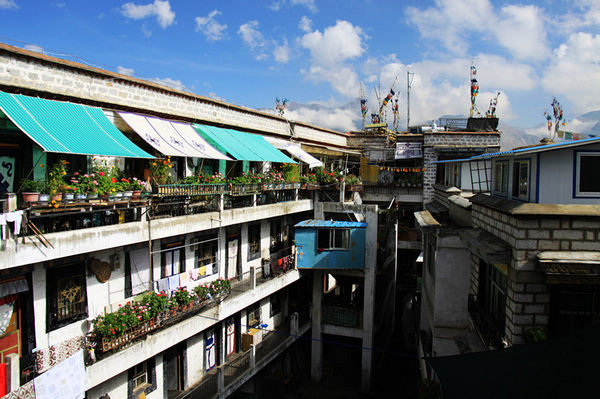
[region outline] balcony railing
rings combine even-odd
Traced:
[[[322,323],[341,327],[354,328],[362,328],[362,313],[360,310],[338,306],[322,306]]]
[[[28,219],[34,226],[26,225],[22,226],[26,235],[36,235],[126,223],[140,221],[146,212],[152,217],[172,217],[189,215],[228,209],[293,201],[297,199],[294,189],[306,190],[300,183],[287,183],[278,185],[264,184],[212,184],[158,185],[157,193],[144,195],[140,198],[124,197],[114,200],[104,198],[84,200],[36,202],[22,203]],[[308,196],[302,194],[297,197],[304,198]]]

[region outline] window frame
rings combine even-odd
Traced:
[[[508,285],[508,277],[504,272],[494,265],[480,260],[479,267],[479,274],[478,305],[481,310],[491,321],[498,334],[504,337],[506,324],[506,305]]]
[[[58,266],[47,267],[46,276],[46,288],[47,292],[46,301],[46,331],[50,332],[73,323],[88,318],[88,312],[87,290],[86,263],[84,260],[74,262]],[[69,317],[58,318],[59,305],[58,302],[58,293],[59,289],[57,285],[59,281],[63,281],[70,278],[80,285],[82,299],[78,303],[82,303],[81,307],[84,309]]]
[[[531,194],[531,159],[515,159],[512,164],[513,166],[512,171],[512,175],[511,194],[512,198],[528,202]],[[521,166],[525,164],[527,168],[526,173],[526,178],[527,190],[526,194],[522,195],[520,190],[521,178]]]
[[[161,243],[161,278],[171,277],[175,275],[180,274],[186,271],[185,256],[185,239],[180,240]],[[174,260],[177,252],[179,253],[179,269],[177,273],[172,272],[173,265],[170,266],[171,270],[171,274],[167,274],[167,270],[168,254],[173,256],[172,260]]]
[[[345,251],[350,250],[351,242],[351,233],[350,228],[318,228],[316,236],[316,246],[319,251]],[[323,246],[320,246],[321,242],[320,237],[324,234],[328,234],[328,238],[327,240],[329,243],[327,247]],[[338,237],[338,233],[341,234],[341,238],[342,244],[347,244],[344,246],[336,246],[337,239]]]
[[[261,222],[257,223],[248,223],[248,246],[247,261],[251,261],[257,259],[261,257]],[[258,235],[258,239],[253,241],[253,239],[256,234]]]
[[[508,197],[509,191],[509,163],[506,159],[502,161],[496,161],[494,164],[494,195],[504,197]],[[498,168],[501,167],[500,172],[498,177]]]
[[[138,396],[138,390],[143,390],[145,393],[147,395],[157,389],[156,366],[154,356],[134,366],[128,370],[127,390],[128,390],[127,398],[132,399]],[[134,388],[135,379],[139,377],[141,373],[136,373],[136,368],[142,364],[145,370],[144,374],[146,375],[146,382]]]
[[[246,326],[248,332],[252,328],[258,328],[262,322],[262,309],[260,301],[253,304],[246,309]],[[252,315],[252,320],[251,318]]]
[[[581,179],[581,158],[587,156],[600,158],[600,151],[576,151],[574,161],[575,165],[574,176],[574,189],[573,187],[574,194],[574,198],[600,198],[600,191],[580,191]]]
[[[213,266],[213,270],[212,274],[206,274],[198,277],[202,278],[219,273],[219,236],[217,231],[206,234],[203,234],[198,236],[194,239],[193,244],[195,246],[194,255],[194,268],[197,269],[203,266]],[[209,256],[205,256],[207,248],[209,252],[213,253]],[[217,266],[215,271],[214,265]]]

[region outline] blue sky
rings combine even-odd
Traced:
[[[475,62],[481,92],[477,103],[482,114],[487,110],[490,97],[500,90],[498,115],[504,122],[522,128],[540,125],[554,95],[562,103],[567,118],[578,128],[585,130],[574,118],[579,114],[600,109],[600,0],[565,1],[561,0],[519,1],[461,0],[416,1],[368,0],[274,0],[256,1],[238,0],[220,1],[162,0],[102,1],[60,0],[0,0],[2,19],[0,41],[168,85],[198,94],[257,109],[273,109],[276,97],[287,98],[296,105],[286,112],[286,117],[340,130],[359,128],[361,124],[358,96],[360,83],[365,87],[370,111],[377,107],[374,86],[386,93],[398,75],[394,89],[400,96],[400,127],[406,124],[406,71],[415,72],[411,94],[411,122],[431,120],[445,114],[469,114],[469,66]],[[309,107],[315,103],[327,108]]]

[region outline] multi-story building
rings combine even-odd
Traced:
[[[301,168],[356,159],[358,152],[347,146],[345,134],[172,89],[157,84],[0,44],[1,145],[3,206],[0,257],[4,328],[0,341],[1,362],[8,364],[9,390],[16,397],[32,397],[35,389],[40,396],[45,389],[72,390],[76,396],[84,392],[90,398],[225,397],[243,385],[311,328],[322,309],[313,306],[311,323],[310,303],[321,294],[311,271],[299,271],[296,264],[293,226],[304,220],[351,212],[352,218],[373,209],[360,205],[348,211],[315,199],[320,196],[297,185],[249,184],[175,185],[151,179],[153,194],[141,198],[74,200],[24,201],[11,193],[19,194],[21,178],[45,179],[53,165],[77,179],[92,172],[94,165],[112,166],[143,181],[153,178],[153,162],[167,166],[165,174],[180,180],[199,172],[236,176],[252,171],[263,172],[276,164],[295,162],[272,146],[269,141],[302,163]],[[133,328],[126,325],[112,337],[99,338],[98,317],[117,313],[153,293],[187,291],[226,279],[231,285],[229,296],[214,295],[208,303],[198,303],[144,320]],[[349,336],[362,336],[364,346],[373,347],[372,309],[365,327]],[[362,360],[362,388],[369,390],[372,361],[370,354]],[[373,308],[375,284],[371,281],[363,299]],[[332,196],[321,193],[320,198],[345,199],[338,191]],[[377,217],[366,215],[376,233]],[[375,269],[373,255],[366,264]],[[71,379],[58,378],[67,372]]]
[[[474,163],[486,165],[482,168],[489,172],[488,187],[477,193],[472,190],[461,190],[460,182],[454,186],[441,184],[435,185],[434,206],[415,214],[423,236],[425,251],[423,273],[423,295],[420,326],[425,352],[439,356],[513,345],[561,335],[598,323],[597,307],[599,291],[596,267],[600,256],[598,198],[599,187],[593,171],[598,165],[599,139],[582,140],[535,146],[479,156],[447,163],[460,170]]]

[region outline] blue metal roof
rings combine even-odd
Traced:
[[[310,220],[306,220],[298,223],[293,227],[327,228],[363,228],[369,225],[365,222],[358,222],[342,221]]]
[[[449,163],[473,161],[505,156],[515,156],[540,152],[556,150],[590,144],[600,143],[600,137],[591,138],[543,145],[533,147],[523,148],[484,154],[476,155],[466,159],[462,159],[438,161],[429,162],[428,164]]]

